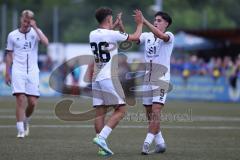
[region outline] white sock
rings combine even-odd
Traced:
[[[155,135],[155,143],[157,144],[161,144],[165,143],[165,142],[162,136],[161,131],[159,133]]]
[[[107,138],[110,134],[112,130],[109,126],[105,125],[104,127],[99,134],[99,136],[105,139],[107,139]]]
[[[19,121],[21,122],[17,122],[16,125],[16,127],[18,132],[24,132],[24,126],[23,122]]]
[[[150,133],[148,133],[145,139],[144,143],[146,143],[151,144],[155,136],[154,134]]]

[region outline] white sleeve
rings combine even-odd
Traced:
[[[40,38],[35,30],[34,30],[36,34],[37,40],[40,41]],[[41,28],[40,30],[38,27],[38,31],[42,34]]]
[[[140,44],[144,43],[147,36],[147,33],[142,33],[139,38],[139,42]]]
[[[112,31],[112,36],[115,41],[119,42],[126,41],[127,40],[129,35],[126,33],[118,31]]]
[[[166,42],[168,43],[173,43],[174,41],[174,37],[173,33],[169,32],[165,32],[165,34],[167,34],[170,38],[168,39],[170,40]]]
[[[7,40],[7,45],[6,50],[11,51],[15,50],[14,49],[14,45],[13,41],[12,36],[13,35],[9,34]]]

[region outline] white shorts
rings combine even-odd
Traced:
[[[162,88],[158,86],[155,86],[149,83],[145,83],[143,87],[143,92],[144,90],[145,94],[143,94],[143,105],[147,106],[149,105],[153,105],[151,104],[156,103],[164,105],[166,100],[167,94],[167,93],[166,89]]]
[[[39,85],[39,72],[30,72],[27,74],[28,73],[18,72],[13,70],[12,73],[12,94],[15,95],[17,93],[25,93],[27,95],[38,96],[36,97],[40,96]]]
[[[93,82],[92,85],[93,101],[93,105],[94,107],[104,105],[125,105],[125,98],[123,90],[121,85],[118,79],[103,79],[105,80],[97,81]],[[114,86],[113,84],[114,81]]]

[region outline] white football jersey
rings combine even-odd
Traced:
[[[7,46],[6,50],[8,51],[12,51],[13,53],[13,64],[12,69],[14,69],[16,71],[25,72],[27,73],[33,71],[39,71],[38,64],[38,44],[40,39],[39,38],[36,32],[33,28],[30,28],[29,32],[25,33],[22,33],[17,29],[9,33],[7,40]]]
[[[174,44],[174,35],[170,32],[164,32],[169,35],[170,38],[168,42],[164,42],[162,39],[156,38],[152,32],[144,32],[146,33],[142,33],[139,39],[140,39],[140,43],[144,43],[145,48],[144,51],[145,56],[145,60],[147,63],[156,64],[160,64],[166,67],[167,69],[167,71],[161,79],[164,80],[170,80],[170,60]],[[150,71],[151,73],[151,70],[155,72],[157,72],[157,71],[151,68]],[[149,81],[151,78],[152,77],[149,77]]]
[[[128,36],[128,34],[117,31],[105,29],[97,29],[90,32],[89,39],[91,48],[94,55],[95,62],[94,69],[93,79],[95,79],[95,81],[98,81],[116,76],[117,72],[118,64],[117,56],[114,55],[117,55],[118,53],[118,42],[121,42],[127,40]],[[111,70],[113,71],[115,72],[111,72]],[[116,57],[113,59],[114,56]]]

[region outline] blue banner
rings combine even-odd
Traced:
[[[168,98],[170,99],[191,100],[206,100],[211,101],[234,102],[240,102],[240,79],[238,79],[235,88],[231,85],[229,79],[225,77],[220,77],[217,79],[212,78],[214,77],[206,76],[192,76],[187,79],[184,79],[180,76],[171,76],[171,83],[173,86],[173,90],[168,94]],[[50,72],[40,72],[40,95],[49,97],[54,96],[59,96],[60,94],[53,90],[49,85],[49,80]],[[5,84],[3,76],[0,76],[0,96],[7,96],[12,95],[11,91],[11,87],[10,87]]]
[[[173,86],[173,90],[168,94],[168,98],[175,99],[196,100],[206,100],[213,101],[234,102],[240,102],[240,81],[239,79],[237,80],[235,88],[234,87],[230,85],[230,81],[228,78],[224,77],[220,77],[217,79],[212,78],[214,77],[206,76],[192,76],[187,79],[183,79],[182,77],[178,76],[172,76],[171,78],[171,82]]]

